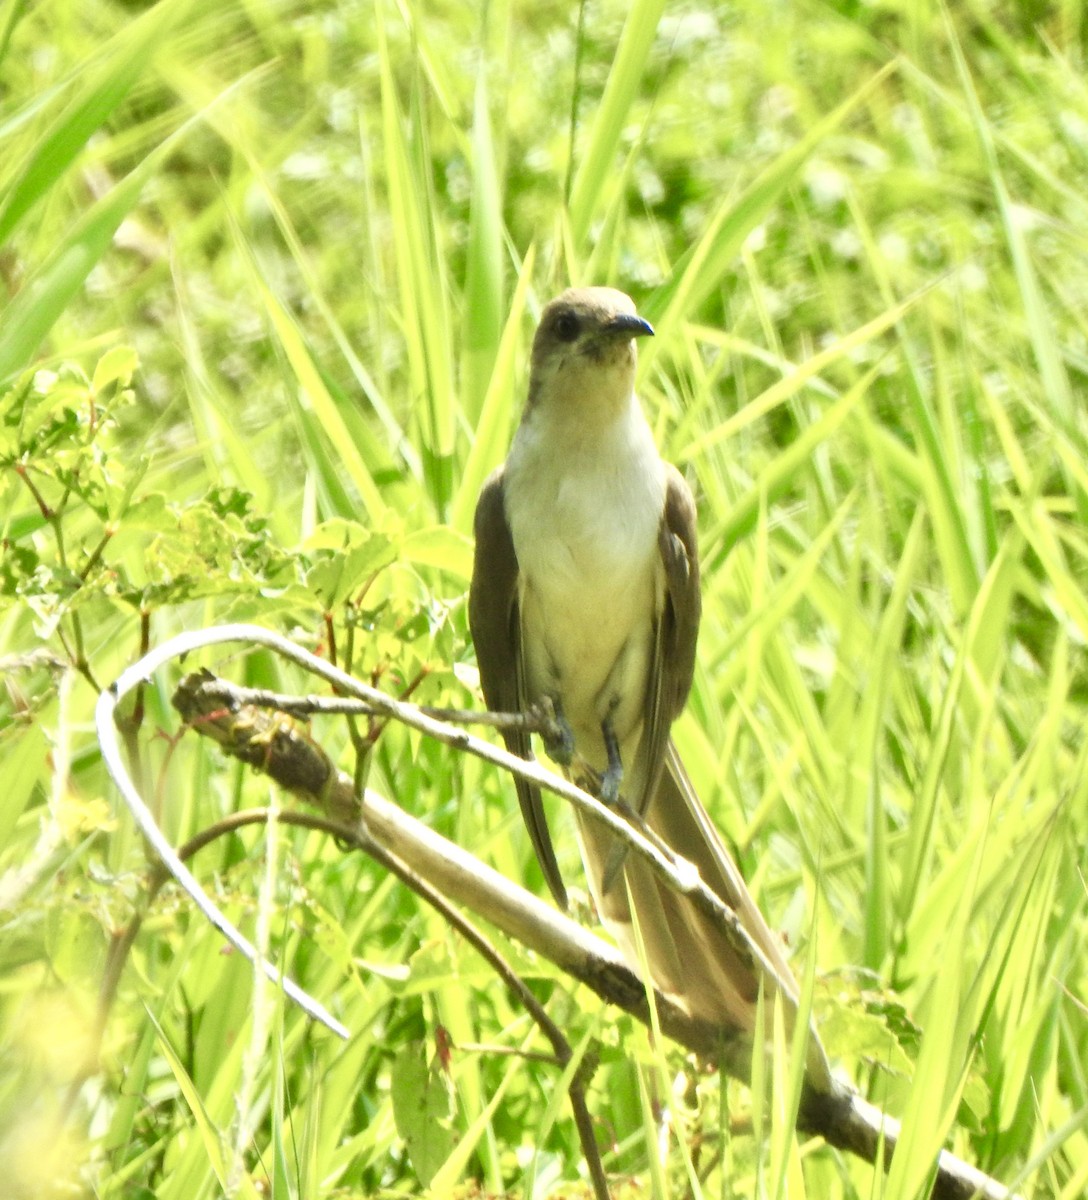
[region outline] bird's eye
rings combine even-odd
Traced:
[[[555,333],[561,341],[571,342],[576,339],[580,331],[580,325],[577,315],[570,310],[559,313],[554,325]]]

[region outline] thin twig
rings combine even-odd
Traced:
[[[388,716],[387,706],[356,697],[342,696],[295,695],[265,689],[239,686],[210,676],[204,686],[207,694],[224,702],[274,710],[289,716],[304,719],[314,716],[345,715]],[[476,709],[464,709],[412,704],[411,709],[431,719],[457,725],[475,725],[503,731],[535,733],[544,737],[557,737],[558,730],[554,712],[546,706],[539,706],[525,713],[502,713]]]

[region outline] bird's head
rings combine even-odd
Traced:
[[[652,326],[637,313],[630,297],[610,287],[568,289],[545,307],[533,342],[529,396],[530,407],[539,403],[576,404],[581,410],[591,405],[605,411],[614,410],[631,399],[637,358],[635,339],[654,334]]]

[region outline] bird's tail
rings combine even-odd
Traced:
[[[658,878],[646,861],[632,852],[625,857],[624,879],[604,892],[601,879],[614,855],[615,840],[600,824],[579,815],[579,833],[590,886],[601,916],[633,970],[649,973],[651,983],[684,1006],[694,1017],[755,1038],[757,1000],[762,987],[766,1014],[771,1014],[775,995],[780,995],[786,1010],[788,1030],[792,1033],[800,992],[784,953],[782,940],[771,931],[755,904],[722,839],[699,800],[673,745],[669,745],[665,772],[646,809],[645,820],[654,833],[676,853],[696,865],[703,881],[736,916],[739,928],[725,926]],[[828,1070],[825,1055],[814,1030],[810,1030],[809,1067],[825,1078]],[[644,968],[631,914],[634,908],[645,953]]]

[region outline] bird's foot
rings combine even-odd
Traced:
[[[599,776],[597,791],[598,798],[609,807],[616,807],[620,799],[620,787],[623,775],[622,767],[610,767],[604,773]]]
[[[610,719],[606,718],[600,725],[608,760],[607,767],[601,776],[597,793],[602,802],[613,807],[619,802],[620,788],[623,778],[623,767],[618,740],[612,727]]]
[[[569,767],[574,760],[575,746],[573,732],[563,713],[557,698],[545,696],[537,704],[541,717],[541,737],[549,757],[562,767]]]

